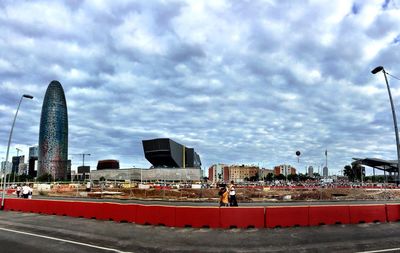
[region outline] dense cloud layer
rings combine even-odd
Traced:
[[[243,164],[256,164],[269,168],[284,163],[298,166],[303,173],[308,165],[317,167],[325,163],[324,151],[328,149],[328,163],[333,172],[339,171],[355,157],[376,157],[395,159],[396,153],[392,116],[382,73],[372,76],[370,69],[383,64],[389,73],[400,76],[397,66],[400,58],[400,2],[393,1],[191,1],[68,1],[1,1],[0,6],[0,121],[0,156],[4,157],[11,123],[20,96],[24,93],[32,94],[36,99],[23,102],[14,133],[12,155],[16,154],[15,147],[23,148],[27,156],[27,147],[37,144],[41,107],[47,85],[53,80],[60,80],[65,90],[69,113],[69,154],[91,153],[88,163],[94,167],[98,159],[117,158],[123,166],[150,167],[144,158],[141,139],[167,137],[198,150],[205,168],[214,163]],[[389,78],[397,109],[400,102],[400,80]],[[71,155],[73,169],[80,164],[80,157]],[[295,155],[296,149],[302,152],[299,165]]]

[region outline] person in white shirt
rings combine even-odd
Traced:
[[[31,192],[31,188],[25,184],[24,184],[22,188],[22,197],[27,199],[29,196]]]
[[[234,187],[234,183],[235,182],[231,181],[231,184],[229,188],[229,202],[230,206],[238,206],[237,200],[236,197],[236,192]]]
[[[16,193],[18,198],[20,198],[21,188],[21,187],[19,184],[16,188]]]

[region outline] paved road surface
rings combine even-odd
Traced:
[[[31,253],[42,252],[46,253],[69,252],[364,252],[374,252],[374,250],[386,250],[381,252],[400,252],[400,223],[367,224],[353,225],[342,225],[296,228],[268,229],[232,229],[228,230],[214,229],[175,228],[152,226],[145,226],[128,223],[121,223],[48,215],[43,215],[28,213],[0,211],[0,252],[27,252]]]

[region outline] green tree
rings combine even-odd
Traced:
[[[16,181],[21,182],[29,181],[33,180],[33,176],[28,175],[24,174],[22,175],[20,175],[16,177]]]
[[[355,178],[356,179],[360,181],[361,181],[361,176],[365,177],[365,169],[360,162],[356,161],[352,163],[352,170],[354,174]]]
[[[259,179],[259,174],[257,173],[256,172],[255,176],[251,176],[250,179],[250,181],[258,181]]]
[[[361,176],[365,177],[365,168],[358,162],[354,162],[350,165],[346,165],[344,168],[344,175],[348,177],[349,181],[355,182],[353,181],[356,180],[362,181],[361,180]]]
[[[298,176],[299,180],[301,181],[305,181],[310,178],[306,175],[308,174],[304,174],[300,173]]]
[[[275,176],[275,179],[280,180],[284,180],[287,178],[282,174],[277,175],[279,176]]]
[[[266,177],[265,176],[265,181],[270,182],[274,180],[274,174],[272,173],[268,173]]]
[[[38,177],[37,178],[36,180],[40,182],[51,182],[52,180],[52,175],[48,173],[46,173]]]
[[[299,181],[299,176],[296,174],[290,174],[287,176],[288,180],[293,181]]]
[[[320,174],[315,172],[314,171],[313,175],[315,178],[319,178],[320,176]]]

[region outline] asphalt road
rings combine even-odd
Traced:
[[[122,223],[49,215],[43,215],[28,213],[0,211],[0,252],[12,253],[17,252],[27,252],[31,253],[42,252],[144,252],[396,252],[400,251],[400,223],[365,224],[353,225],[341,225],[297,228],[265,229],[210,229],[176,228],[153,226],[145,226],[128,223]]]

